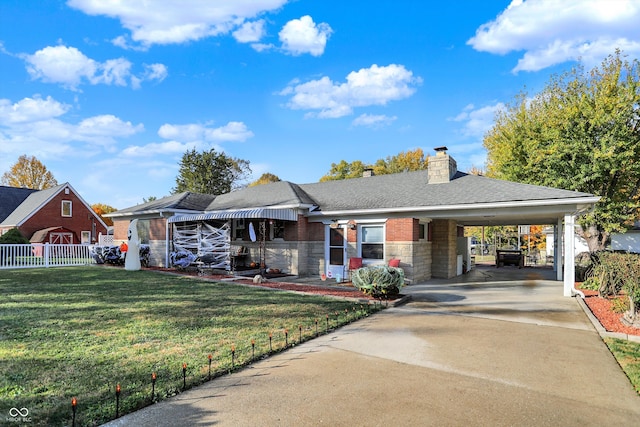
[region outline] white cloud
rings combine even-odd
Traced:
[[[251,22],[245,22],[242,26],[232,33],[233,37],[240,43],[251,43],[260,41],[265,34],[265,20],[258,20]]]
[[[123,27],[130,31],[132,40],[145,46],[156,44],[176,44],[229,33],[230,31],[243,25],[246,20],[250,20],[264,13],[276,10],[285,4],[288,0],[204,0],[155,0],[153,2],[141,1],[97,0],[69,0],[68,5],[90,15],[102,15],[118,19]],[[121,46],[130,47],[126,38],[118,37],[113,41]]]
[[[270,43],[266,44],[264,43],[253,43],[252,42],[251,47],[258,52],[260,52],[272,49],[276,46]]]
[[[606,56],[613,53],[617,47],[626,53],[634,55],[640,54],[640,0],[619,0],[613,1],[591,0],[568,0],[558,1],[536,0],[514,0],[495,20],[484,24],[478,28],[475,35],[467,43],[477,50],[503,55],[510,52],[521,51],[525,52],[512,71],[536,71],[563,62],[580,60],[589,68],[595,66]]]
[[[32,55],[25,55],[24,58],[27,64],[27,70],[32,78],[52,83],[59,83],[66,87],[74,89],[81,84],[83,80],[90,80],[94,78],[98,68],[98,63],[82,54],[76,47],[56,46],[48,46],[36,52]]]
[[[254,136],[253,132],[250,131],[244,123],[232,121],[221,127],[214,128],[199,124],[192,124],[180,125],[166,124],[162,125],[158,131],[158,134],[161,138],[179,140],[189,142],[203,141],[212,142],[239,141],[241,142]]]
[[[495,116],[497,112],[504,109],[505,105],[499,102],[498,103],[476,109],[472,104],[466,106],[460,114],[449,120],[463,123],[462,134],[468,137],[482,138],[487,131],[491,129],[495,121]]]
[[[17,156],[26,152],[44,160],[48,158],[58,158],[63,155],[74,157],[88,156],[111,151],[119,138],[129,137],[144,130],[143,124],[135,125],[112,115],[100,115],[86,118],[78,123],[67,122],[62,117],[72,108],[49,97],[45,99],[35,97],[23,99],[14,103],[7,99],[0,99],[0,150],[4,155],[0,157]]]
[[[188,150],[201,147],[199,145],[191,142],[185,143],[173,140],[164,142],[147,144],[143,146],[130,146],[126,148],[120,153],[120,157],[128,158],[129,157],[154,157],[158,155],[176,155],[184,153]]]
[[[54,47],[48,46],[36,52],[32,55],[20,55],[26,62],[27,71],[33,79],[42,80],[43,82],[60,84],[64,87],[76,91],[81,84],[88,83],[93,85],[100,84],[123,86],[127,86],[129,80],[134,88],[138,88],[141,81],[150,80],[163,80],[167,74],[167,68],[162,64],[155,64],[147,65],[143,74],[139,76],[133,75],[131,71],[132,63],[123,58],[111,59],[101,62],[89,58],[76,48],[59,45]]]
[[[76,127],[76,132],[77,138],[96,144],[104,145],[107,151],[111,152],[115,149],[114,145],[117,138],[129,137],[144,130],[143,124],[134,125],[130,122],[125,122],[118,118],[112,115],[101,115],[92,117],[82,120]]]
[[[299,55],[308,53],[314,56],[319,56],[323,54],[325,49],[326,43],[332,32],[331,27],[325,23],[316,24],[310,16],[306,15],[298,19],[291,20],[285,24],[279,34],[279,38],[282,43],[282,50],[293,55]]]
[[[167,67],[164,64],[156,63],[154,64],[145,64],[145,71],[143,75],[145,80],[154,80],[163,81],[167,77],[168,73]]]
[[[223,126],[213,129],[207,129],[205,133],[206,140],[211,141],[238,141],[242,142],[255,135],[248,129],[244,123],[240,122],[230,122]]]
[[[30,98],[26,98],[16,103],[12,104],[10,100],[6,99],[0,99],[0,125],[7,125],[26,122],[35,122],[54,118],[64,114],[72,107],[54,100],[50,96],[45,99],[38,97]]]
[[[291,96],[287,104],[289,108],[297,110],[320,110],[317,112],[313,111],[307,114],[308,117],[331,118],[337,118],[352,114],[354,107],[359,107],[375,105],[385,105],[391,101],[403,99],[412,96],[415,92],[417,87],[423,80],[419,77],[415,77],[412,72],[401,65],[392,64],[387,66],[379,66],[374,64],[369,68],[365,68],[349,73],[344,83],[337,83],[325,76],[319,79],[301,83],[296,80],[279,93],[284,96]]]
[[[220,142],[239,141],[244,141],[254,135],[243,122],[228,122],[226,125],[218,127],[210,127],[206,125],[198,124],[186,124],[182,125],[168,124],[164,124],[159,128],[158,133],[160,137],[169,140],[162,142],[154,143],[138,146],[129,146],[121,152],[121,156],[128,158],[133,157],[153,157],[159,154],[170,155],[176,155],[181,154],[188,150],[194,149],[199,150],[205,150],[213,147],[222,151],[216,144]]]
[[[363,114],[353,120],[352,125],[355,126],[363,126],[375,128],[379,128],[390,125],[394,121],[398,118],[395,116],[391,117],[384,115],[379,115]]]

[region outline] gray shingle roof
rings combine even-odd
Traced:
[[[305,184],[295,184],[283,181],[245,188],[217,196],[190,194],[189,197],[199,202],[187,204],[191,210],[209,212],[213,211],[277,207],[291,207],[316,208],[310,210],[327,212],[334,211],[359,211],[373,209],[393,211],[400,208],[422,210],[446,206],[471,206],[476,204],[509,203],[542,201],[551,205],[554,200],[567,200],[591,197],[591,194],[500,180],[458,172],[449,183],[428,184],[428,170],[419,171],[342,180]],[[138,213],[155,209],[185,209],[186,204],[184,198],[187,192],[118,211],[111,215]],[[207,200],[211,201],[206,205],[198,204]]]
[[[315,205],[314,200],[309,197],[298,185],[285,181],[278,182],[248,187],[228,193],[217,196],[208,206],[206,210],[210,211],[232,209],[242,209],[256,207],[291,206],[310,205]]]
[[[64,187],[68,185],[68,182],[57,186],[42,190],[34,190],[0,223],[5,226],[16,226],[38,209],[52,196],[56,194]]]
[[[204,211],[214,198],[215,196],[207,194],[203,194],[190,192],[183,192],[145,203],[122,209],[107,215],[112,217],[126,214],[139,213],[147,211],[191,211],[200,212]]]
[[[432,207],[454,205],[469,205],[481,203],[492,203],[579,198],[592,196],[590,194],[500,180],[458,172],[450,182],[439,184],[428,184],[428,171],[411,172],[299,185],[324,211],[343,210],[424,207]]]
[[[31,194],[38,191],[34,189],[18,188],[14,187],[0,186],[0,224]]]

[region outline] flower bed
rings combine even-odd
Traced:
[[[609,332],[615,332],[640,336],[640,329],[625,325],[621,320],[622,314],[620,313],[615,313],[612,308],[612,299],[599,297],[597,291],[587,290],[579,288],[579,283],[575,286],[585,294],[585,302],[591,311],[605,329]]]

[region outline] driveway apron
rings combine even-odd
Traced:
[[[402,289],[413,298],[409,304],[389,309],[254,364],[239,372],[216,379],[172,398],[113,421],[108,426],[299,426],[480,425],[503,426],[573,426],[640,425],[640,398],[574,298],[562,297],[562,283],[551,280],[553,272],[521,271],[515,279],[502,281],[510,273],[478,268],[473,273],[454,280],[434,280]]]

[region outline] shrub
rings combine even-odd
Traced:
[[[30,243],[29,240],[22,236],[22,235],[17,228],[12,228],[5,233],[0,236],[0,244],[26,244]]]
[[[640,257],[636,254],[613,252],[599,252],[590,272],[590,278],[600,284],[598,291],[600,296],[611,297],[620,295],[623,290],[626,293],[629,303],[628,309],[630,318],[635,318],[637,312],[640,307]]]
[[[611,308],[614,313],[622,314],[622,313],[626,312],[629,308],[629,300],[626,298],[616,298],[611,301]]]
[[[404,286],[404,271],[400,268],[381,266],[370,266],[361,268],[352,273],[352,282],[360,291],[377,299],[392,299],[398,295],[400,288]]]

